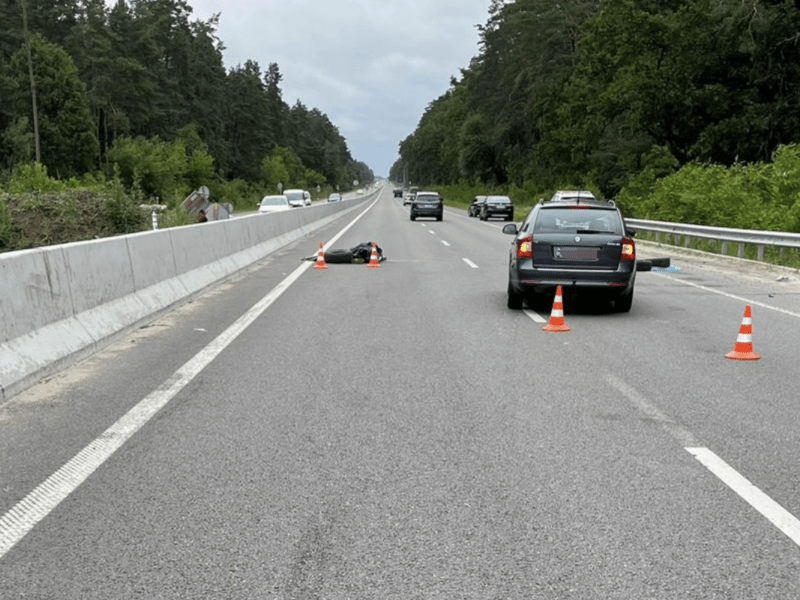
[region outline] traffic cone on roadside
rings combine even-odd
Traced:
[[[549,323],[541,329],[545,331],[556,332],[567,332],[571,330],[571,328],[565,324],[563,313],[562,286],[558,285],[552,309]]]
[[[328,266],[324,258],[324,252],[323,248],[324,244],[320,241],[316,262],[314,268],[319,270],[328,269]]]
[[[725,355],[727,358],[735,360],[758,360],[762,357],[754,351],[752,341],[752,314],[750,305],[746,305],[744,316],[742,320],[739,333],[733,350]]]
[[[381,266],[378,257],[377,248],[377,244],[373,242],[372,244],[372,248],[370,260],[368,267],[373,268],[378,268]]]

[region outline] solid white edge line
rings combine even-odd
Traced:
[[[4,514],[0,518],[0,559],[59,504],[65,499],[188,384],[196,376],[282,295],[311,265],[311,261],[305,261],[242,316],[187,362],[166,381],[132,408],[121,418]],[[368,207],[329,241],[327,245],[334,243],[376,204],[380,194]]]
[[[463,261],[469,266],[474,269],[478,269],[479,268],[477,264],[474,263],[474,262],[467,258],[462,258]]]
[[[796,318],[800,318],[800,314],[792,311],[771,305],[755,300],[751,300],[737,295],[722,291],[713,289],[699,284],[662,273],[657,273],[659,276],[690,286],[712,293],[720,295],[752,305],[782,313]]]
[[[687,447],[685,449],[710,471],[795,543],[800,547],[800,521],[777,503],[710,450],[706,448]]]

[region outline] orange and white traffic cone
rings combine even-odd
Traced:
[[[752,314],[750,305],[746,305],[744,316],[742,320],[739,333],[733,350],[725,355],[727,358],[737,360],[758,360],[762,357],[754,351],[752,340]]]
[[[324,244],[320,241],[316,262],[314,268],[319,270],[328,269],[328,266],[324,258],[324,252],[323,248]]]
[[[378,259],[377,248],[377,244],[373,242],[372,245],[372,250],[370,260],[368,267],[373,268],[378,268],[381,266]]]
[[[567,332],[571,330],[571,328],[565,324],[563,313],[562,288],[559,284],[557,288],[549,323],[541,329],[545,331],[556,332]]]

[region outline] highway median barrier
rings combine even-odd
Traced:
[[[375,197],[375,193],[340,202],[325,203],[278,213],[255,214],[206,223],[0,254],[0,404],[43,379],[90,355],[131,331],[146,324],[277,250],[311,233]]]

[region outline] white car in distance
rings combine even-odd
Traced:
[[[282,211],[291,209],[290,203],[286,195],[272,195],[263,197],[259,205],[258,213],[266,213]]]
[[[283,195],[287,197],[289,201],[290,207],[303,207],[306,205],[305,200],[305,191],[301,189],[291,189],[283,191]]]

